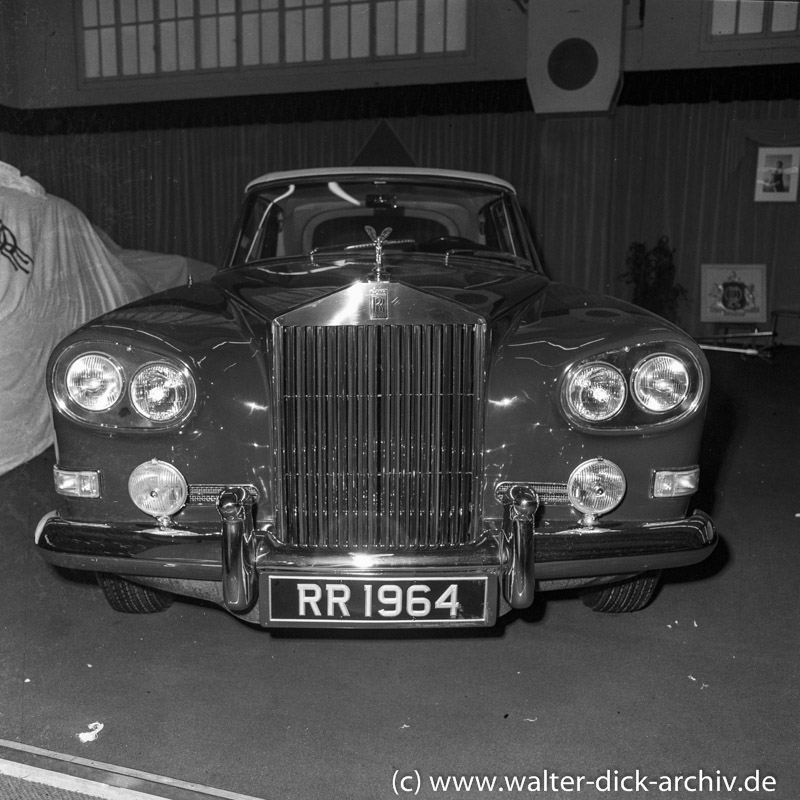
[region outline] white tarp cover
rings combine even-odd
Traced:
[[[123,250],[98,232],[78,209],[62,199],[47,195],[42,187],[7,165],[0,163],[0,475],[42,453],[54,440],[49,404],[45,387],[46,363],[53,348],[62,338],[82,324],[114,308],[164,288],[186,282],[191,265],[190,259]],[[146,270],[136,272],[136,261],[148,263]],[[128,265],[124,254],[133,254]]]

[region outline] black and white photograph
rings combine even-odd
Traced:
[[[0,0],[0,800],[796,800],[800,794],[800,497],[796,484],[800,446],[800,0]]]
[[[756,202],[796,202],[798,195],[798,173],[800,161],[800,147],[788,148],[764,147],[759,148],[755,197]]]

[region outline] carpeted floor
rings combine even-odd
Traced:
[[[38,518],[57,503],[51,488],[52,451],[0,478],[0,739],[265,799],[304,800],[315,797],[382,800],[414,785],[418,797],[724,798],[765,797],[794,800],[800,785],[798,675],[800,660],[800,608],[797,597],[800,550],[800,500],[797,487],[800,417],[797,391],[800,348],[784,348],[772,362],[711,353],[714,382],[703,456],[703,486],[696,505],[713,514],[724,542],[706,564],[669,574],[655,602],[636,615],[593,615],[574,594],[540,595],[532,609],[505,619],[496,630],[439,634],[272,634],[246,626],[215,607],[181,600],[163,614],[148,616],[115,615],[94,585],[51,570],[34,552],[31,538]],[[437,784],[438,777],[542,777],[544,772],[596,781],[572,792],[532,792]],[[636,774],[667,780],[644,791],[603,791],[597,780]],[[674,780],[697,779],[701,771],[717,788],[688,794]],[[94,741],[83,743],[77,736],[97,720],[105,726]],[[727,791],[721,779],[737,779]]]
[[[120,766],[100,762],[75,755],[54,752],[32,746],[0,739],[0,799],[5,800],[148,800],[258,800],[243,795]]]
[[[0,775],[0,796],[8,800],[91,800],[91,796],[84,794],[57,788],[23,779]]]

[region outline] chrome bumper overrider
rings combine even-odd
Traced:
[[[222,491],[217,501],[217,508],[222,520],[222,570],[223,596],[225,606],[234,613],[247,611],[253,604],[257,596],[258,584],[258,574],[256,568],[257,542],[253,524],[253,498],[241,486]]]
[[[512,608],[527,608],[533,603],[535,582],[533,537],[534,533],[534,517],[539,505],[538,497],[530,487],[517,485],[509,487],[502,499],[505,509],[503,529],[500,539],[501,561],[503,568],[503,594],[506,601]]]
[[[278,545],[253,526],[252,497],[235,487],[221,492],[217,503],[222,525],[215,530],[176,530],[171,532],[144,526],[126,526],[68,521],[51,511],[37,525],[36,546],[45,560],[57,566],[132,576],[221,583],[223,603],[228,610],[239,615],[247,613],[258,601],[259,576],[268,573],[355,576],[407,576],[437,573],[481,574],[496,577],[503,607],[524,608],[532,603],[536,581],[623,574],[688,565],[704,560],[718,541],[711,519],[702,511],[680,520],[588,528],[555,528],[553,522],[534,530],[534,517],[538,501],[536,494],[526,487],[513,487],[504,495],[505,515],[502,533],[488,536],[477,544],[446,548],[373,553],[302,549]]]

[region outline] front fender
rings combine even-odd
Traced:
[[[499,518],[503,511],[494,494],[498,483],[565,483],[574,468],[586,460],[599,457],[615,462],[625,473],[628,485],[626,496],[617,510],[603,519],[611,523],[650,519],[671,519],[685,515],[688,505],[686,498],[654,500],[650,495],[653,470],[690,467],[697,464],[709,383],[708,367],[704,356],[691,339],[669,323],[642,310],[609,298],[609,306],[576,304],[552,314],[553,302],[545,303],[543,314],[532,321],[523,320],[498,348],[490,374],[485,435],[485,477],[483,500],[487,518]],[[577,427],[561,409],[560,385],[570,367],[582,359],[600,357],[609,351],[671,341],[692,352],[703,374],[701,396],[690,414],[673,423],[646,425],[624,430]],[[543,507],[541,514],[553,519],[578,516],[569,508]]]
[[[269,411],[271,387],[264,348],[267,337],[264,322],[247,317],[206,284],[177,297],[173,293],[112,312],[69,336],[53,355],[52,364],[61,348],[80,343],[108,343],[131,349],[141,348],[166,357],[178,355],[190,368],[197,387],[197,401],[193,412],[177,427],[160,430],[99,427],[77,421],[59,413],[54,414],[59,467],[69,470],[101,469],[102,497],[89,500],[68,498],[68,515],[75,520],[139,521],[148,519],[128,499],[127,480],[134,467],[154,458],[172,463],[191,484],[217,484],[223,479],[229,483],[255,486],[261,515],[267,515],[273,483],[273,429]],[[177,525],[218,518],[212,504],[188,507],[174,516]]]

